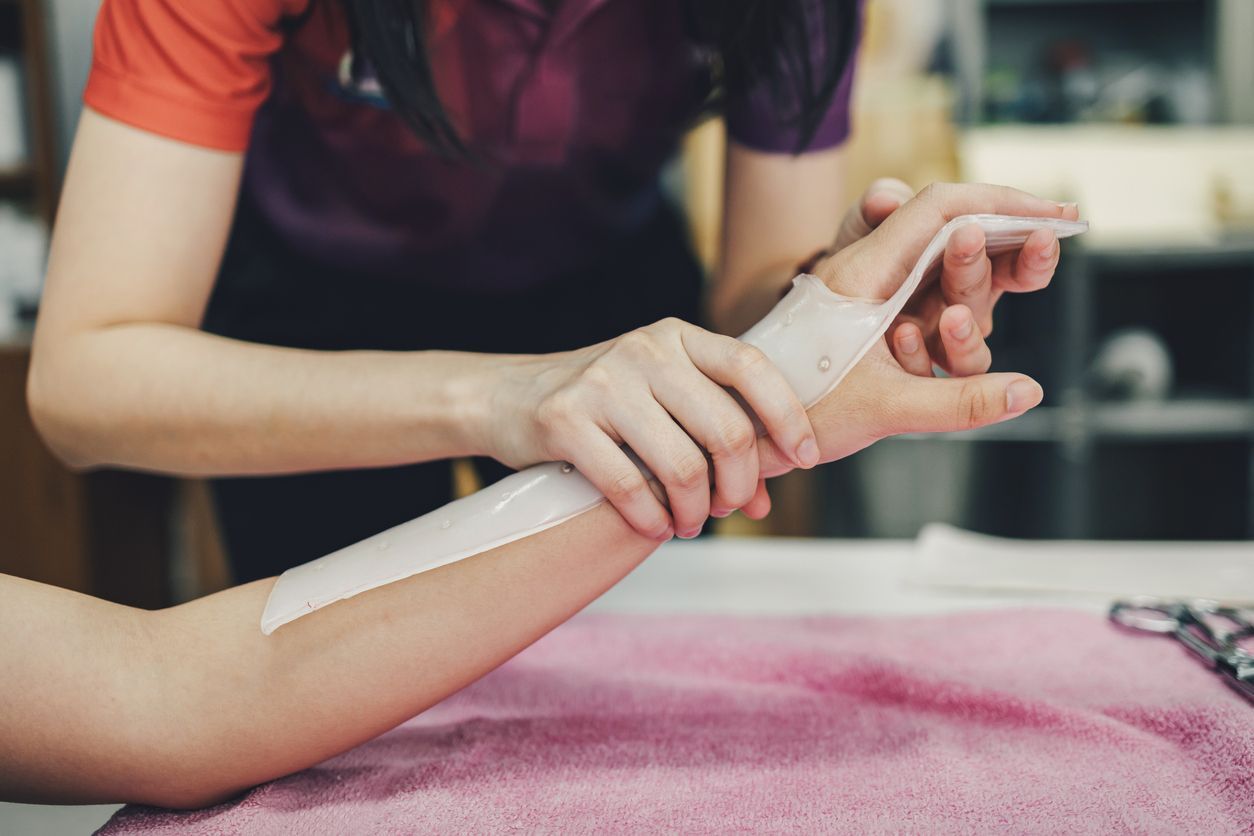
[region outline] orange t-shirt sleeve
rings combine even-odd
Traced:
[[[156,134],[197,145],[231,151],[246,149],[254,115],[270,92],[270,58],[283,44],[282,19],[302,13],[311,0],[104,0],[96,22],[92,64],[84,96],[85,104],[108,117]]]

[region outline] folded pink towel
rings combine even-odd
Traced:
[[[1130,635],[1087,613],[1028,610],[919,618],[794,618],[583,616],[567,624],[484,680],[386,735],[302,773],[259,787],[234,802],[186,815],[131,806],[118,813],[102,833],[234,833],[729,832],[735,831],[872,832],[1254,833],[1254,708],[1167,637]]]

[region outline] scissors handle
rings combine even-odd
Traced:
[[[1127,600],[1120,600],[1113,603],[1109,611],[1109,618],[1115,623],[1134,630],[1165,634],[1174,633],[1180,625],[1179,612],[1182,608],[1181,604],[1151,597],[1137,597]]]
[[[1240,694],[1254,703],[1254,664],[1243,667],[1238,667],[1227,669],[1221,669],[1221,674],[1225,682]]]
[[[1130,629],[1172,636],[1222,677],[1227,684],[1254,703],[1254,654],[1242,644],[1254,636],[1254,624],[1241,609],[1221,606],[1214,601],[1171,601],[1142,597],[1116,602],[1110,607],[1109,616],[1113,622]],[[1222,620],[1232,626],[1218,629],[1213,622]]]

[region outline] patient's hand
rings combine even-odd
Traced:
[[[1047,287],[1058,263],[1059,247],[1055,235],[1046,229],[1034,233],[1020,249],[990,257],[985,248],[984,232],[976,225],[956,231],[947,245],[941,270],[924,283],[889,330],[888,341],[893,353],[908,372],[931,376],[933,363],[955,377],[987,372],[992,358],[983,338],[992,333],[992,310],[1004,293],[1029,292]],[[942,222],[962,214],[986,212],[1073,219],[1079,216],[1074,204],[1062,205],[1015,190],[982,185],[935,184],[916,196],[904,182],[886,178],[874,182],[841,224],[833,249],[836,254],[818,268],[819,275],[841,293],[879,298],[890,295]],[[912,236],[898,240],[902,232],[894,231],[902,257],[872,267],[862,274],[853,277],[845,260],[857,254],[856,247],[890,218],[902,227],[899,209],[910,206]]]
[[[1040,404],[1043,394],[1041,387],[1029,377],[1014,373],[981,374],[962,378],[941,378],[917,376],[907,372],[880,341],[830,394],[807,411],[819,443],[822,463],[846,457],[887,436],[909,433],[948,432],[977,428],[1013,418]],[[789,459],[765,438],[758,443],[762,477],[776,476],[795,468]]]
[[[973,312],[967,306],[949,304],[944,280],[934,278],[916,293],[906,311],[918,320],[899,324],[892,336],[894,351],[879,341],[831,394],[808,410],[824,462],[845,457],[887,436],[906,433],[962,431],[1010,419],[1039,404],[1044,393],[1036,382],[1020,374],[984,374],[989,364],[988,350],[975,327],[962,336],[942,333],[940,340],[950,364],[960,376],[939,379],[932,376],[930,351],[920,344],[915,352],[901,350],[911,334],[920,339],[919,320],[935,330],[956,329]],[[934,185],[892,212],[876,229],[828,258],[816,271],[835,291],[851,296],[887,297],[897,288],[936,233],[953,218],[966,214],[990,213],[1045,217],[1074,217],[1074,207],[1065,207],[1010,188],[979,185]],[[788,459],[764,439],[760,453],[762,476],[774,476],[793,468]],[[987,284],[988,308],[1008,286],[996,287],[990,273]],[[1004,281],[1013,281],[1019,268],[1009,267]],[[1056,241],[1048,270],[1050,274],[1057,257]],[[1025,258],[1026,248],[1013,257]]]

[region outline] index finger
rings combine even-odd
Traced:
[[[843,293],[881,298],[890,295],[908,274],[935,234],[949,221],[967,214],[999,214],[1026,217],[1069,219],[1075,215],[1075,205],[1057,203],[1011,187],[981,184],[937,184],[929,186],[889,216],[877,230],[845,250],[828,263],[842,272],[828,283]]]
[[[863,218],[870,229],[876,228],[899,207],[914,197],[914,191],[904,182],[895,178],[880,178],[869,186],[861,201],[860,210]]]
[[[690,357],[701,372],[719,384],[735,389],[761,421],[768,434],[792,458],[794,465],[808,468],[817,464],[819,456],[817,441],[804,406],[778,369],[759,349],[731,338],[705,332],[695,331],[683,335],[684,346]]]
[[[954,230],[944,251],[940,281],[942,293],[948,304],[968,304],[974,309],[982,309],[992,291],[992,265],[985,251],[985,233],[978,224],[971,224]]]
[[[899,207],[914,196],[913,190],[902,181],[894,178],[880,178],[873,182],[866,190],[861,197],[846,213],[835,240],[833,250],[838,251],[864,237],[877,227]]]

